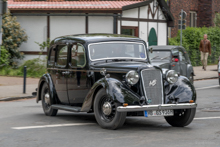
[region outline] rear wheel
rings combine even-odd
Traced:
[[[58,110],[56,109],[52,109],[51,106],[52,102],[51,104],[51,99],[49,90],[48,85],[47,83],[44,83],[41,90],[41,97],[43,110],[45,114],[45,115],[50,116],[56,116]]]
[[[168,123],[172,126],[177,127],[182,127],[186,126],[190,124],[194,118],[196,112],[196,108],[192,108],[194,109],[177,110],[174,110],[174,116],[166,116],[165,118]]]
[[[220,76],[219,78],[219,86],[220,84]]]
[[[120,127],[124,124],[126,117],[126,112],[117,112],[117,107],[121,105],[120,104],[112,101],[107,95],[105,91],[105,89],[101,89],[97,94],[94,101],[94,109],[95,117],[97,122],[102,128],[111,129],[116,129]]]

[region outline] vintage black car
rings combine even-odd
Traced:
[[[145,42],[141,39],[129,36],[105,34],[92,34],[88,35],[79,35],[58,37],[52,41],[49,49],[47,67],[48,73],[43,75],[39,82],[36,101],[42,101],[42,106],[45,114],[49,116],[56,116],[58,109],[76,112],[94,112],[97,122],[101,127],[109,129],[117,129],[123,125],[127,116],[143,116],[147,117],[154,116],[164,116],[166,120],[170,125],[180,127],[187,126],[193,120],[196,110],[196,92],[194,87],[186,77],[178,75],[174,70],[162,69],[151,65],[148,56],[148,49]]]
[[[179,74],[185,76],[193,83],[194,78],[193,77],[195,76],[194,72],[193,67],[191,64],[191,62],[187,53],[184,47],[178,46],[150,46],[150,51],[152,48],[152,50],[149,55],[151,60],[151,63],[156,66],[158,66],[161,68],[166,68],[168,69],[177,71]]]

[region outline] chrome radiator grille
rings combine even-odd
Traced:
[[[142,70],[141,73],[142,80],[144,92],[145,92],[145,96],[147,97],[149,104],[163,104],[163,90],[162,75],[161,71],[157,69],[145,69],[147,70]]]

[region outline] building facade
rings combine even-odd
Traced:
[[[177,35],[178,31],[178,26],[179,14],[181,11],[182,8],[187,14],[186,21],[186,26],[193,27],[209,27],[214,26],[214,20],[216,13],[220,13],[220,0],[168,0],[168,3],[170,10],[173,15],[175,20],[174,22],[174,26],[175,27],[171,28],[171,37],[175,37]]]
[[[26,60],[38,57],[39,51],[39,46],[34,42],[42,42],[48,39],[52,40],[57,37],[65,35],[96,33],[125,34],[140,37],[151,45],[166,45],[168,40],[168,32],[167,28],[173,26],[173,17],[169,10],[168,6],[164,0],[149,0],[141,2],[142,1],[70,1],[59,2],[49,1],[27,1],[23,2],[19,0],[9,0],[8,7],[12,15],[16,16],[21,25],[21,27],[25,29],[28,36],[28,41],[20,46],[20,51],[24,52]],[[45,49],[44,56],[47,52]]]

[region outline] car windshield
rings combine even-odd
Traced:
[[[171,58],[171,52],[169,51],[154,51],[151,53],[149,53],[149,57],[152,62],[155,61],[159,61],[157,60],[162,61],[169,61]]]
[[[140,43],[128,42],[104,42],[102,43],[98,43],[90,44],[89,47],[89,52],[90,60],[94,61],[97,60],[118,59],[139,59],[146,60],[147,56],[146,54],[146,50],[144,44]]]

